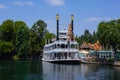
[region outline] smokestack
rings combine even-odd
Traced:
[[[72,42],[74,39],[74,35],[73,30],[74,28],[73,27],[74,15],[71,15],[71,20],[72,32]]]
[[[74,15],[71,15],[71,20],[72,32],[73,30],[73,25]]]
[[[59,40],[59,14],[56,15],[57,25],[57,40]]]

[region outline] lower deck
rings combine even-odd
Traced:
[[[74,63],[80,63],[80,59],[78,57],[78,53],[74,53],[70,52],[69,53],[63,52],[59,53],[51,53],[43,54],[43,61],[47,62],[56,63],[71,63],[69,64]]]
[[[72,60],[77,59],[78,59],[78,53],[65,53],[61,52],[63,53],[48,53],[50,54],[46,53],[48,54],[43,54],[43,59],[46,60],[67,60],[68,59],[69,60],[74,59]]]

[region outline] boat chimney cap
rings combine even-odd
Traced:
[[[56,14],[56,19],[59,20],[60,16],[59,18],[59,14]]]
[[[71,19],[73,22],[74,18],[74,15],[71,15]]]

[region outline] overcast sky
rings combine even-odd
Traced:
[[[83,34],[84,30],[87,29],[91,32],[95,31],[97,30],[97,26],[99,22],[104,21],[108,21],[112,19],[116,19],[120,18],[120,0],[0,0],[0,25],[4,20],[9,19],[16,20],[20,20],[25,21],[28,26],[31,27],[33,23],[40,19],[45,21],[48,25],[47,28],[50,32],[55,33],[56,33],[56,14],[59,14],[60,16],[60,29],[67,29],[69,24],[71,20],[70,19],[70,15],[73,14],[75,18],[74,19],[74,30],[75,34],[79,35]]]

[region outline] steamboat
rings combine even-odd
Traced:
[[[52,42],[47,44],[45,44],[43,51],[43,56],[42,60],[46,62],[57,63],[69,63],[71,64],[80,63],[80,59],[78,57],[79,49],[79,45],[75,39],[73,29],[73,25],[74,17],[75,16],[71,15],[71,24],[70,22],[68,30],[59,30],[59,16],[57,13],[56,18],[57,34],[56,39],[52,40]]]

